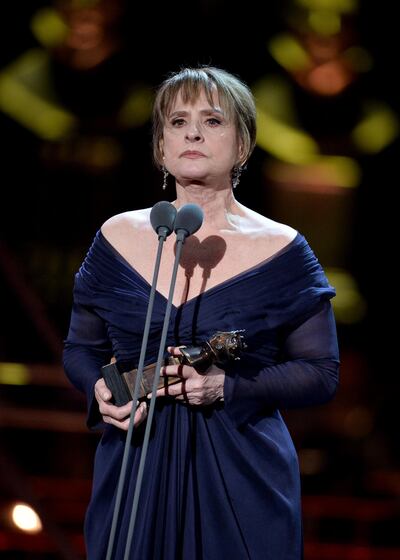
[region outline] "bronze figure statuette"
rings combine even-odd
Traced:
[[[218,331],[208,340],[197,346],[179,346],[182,356],[171,356],[165,359],[165,365],[179,364],[192,366],[200,373],[205,373],[212,364],[222,365],[228,361],[240,359],[240,355],[246,347],[243,334],[244,330],[236,330],[232,331]],[[112,393],[114,402],[118,407],[132,400],[136,381],[137,369],[121,372],[116,362],[102,366],[102,374],[108,387]],[[144,366],[139,395],[139,399],[143,399],[152,391],[155,373],[156,363]],[[158,388],[162,388],[180,381],[180,376],[160,376]]]

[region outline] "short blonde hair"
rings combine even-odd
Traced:
[[[256,111],[254,99],[250,88],[237,77],[224,70],[209,66],[194,68],[184,68],[177,72],[173,73],[161,84],[156,95],[153,108],[153,155],[155,163],[161,168],[163,164],[163,155],[161,149],[161,142],[165,120],[180,91],[184,103],[196,100],[202,91],[204,91],[211,106],[214,106],[212,95],[216,88],[219,101],[228,118],[234,122],[243,146],[243,164],[248,160],[255,146],[256,138]]]

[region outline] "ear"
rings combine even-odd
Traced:
[[[246,161],[246,157],[245,157],[243,144],[240,140],[238,150],[238,165],[240,166],[244,165],[245,161]]]
[[[242,147],[239,148],[238,160],[237,165],[240,167],[246,163],[246,156],[244,155],[244,151]]]
[[[164,140],[162,136],[159,141],[159,149],[162,156],[164,156],[164,152],[163,150],[164,144]]]

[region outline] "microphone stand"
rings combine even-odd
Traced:
[[[146,426],[136,484],[128,532],[124,556],[124,560],[129,560],[129,556],[136,517],[139,498],[141,488],[144,469],[154,410],[157,390],[160,376],[160,372],[163,361],[165,344],[167,335],[174,291],[181,252],[186,237],[188,233],[182,229],[177,232],[176,251],[170,287],[160,343],[153,384],[152,393]]]
[[[167,236],[172,232],[167,226],[160,226],[157,230],[159,242],[153,276],[146,317],[136,380],[135,385],[130,416],[130,420],[126,439],[117,490],[117,492],[107,550],[106,560],[111,560],[113,551],[116,532],[123,491],[125,484],[126,474],[130,449],[130,444],[132,437],[134,426],[134,418],[136,410],[136,405],[140,389],[140,385],[143,375],[143,371],[153,308],[157,282],[163,246]]]
[[[176,251],[169,293],[161,338],[160,343],[158,357],[156,365],[150,404],[143,443],[141,456],[135,490],[125,550],[124,560],[129,560],[129,556],[136,516],[144,469],[154,410],[157,390],[160,376],[160,372],[163,361],[165,344],[168,330],[173,297],[175,286],[178,267],[182,248],[186,238],[190,233],[184,229],[177,229]]]

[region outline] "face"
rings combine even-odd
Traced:
[[[164,158],[164,164],[167,169],[176,179],[178,183],[184,185],[192,182],[207,183],[215,182],[222,186],[230,184],[231,170],[240,160],[242,150],[235,124],[227,119],[219,105],[217,93],[213,95],[214,106],[210,106],[206,96],[204,90],[194,102],[184,103],[179,93],[165,121],[161,148]]]

